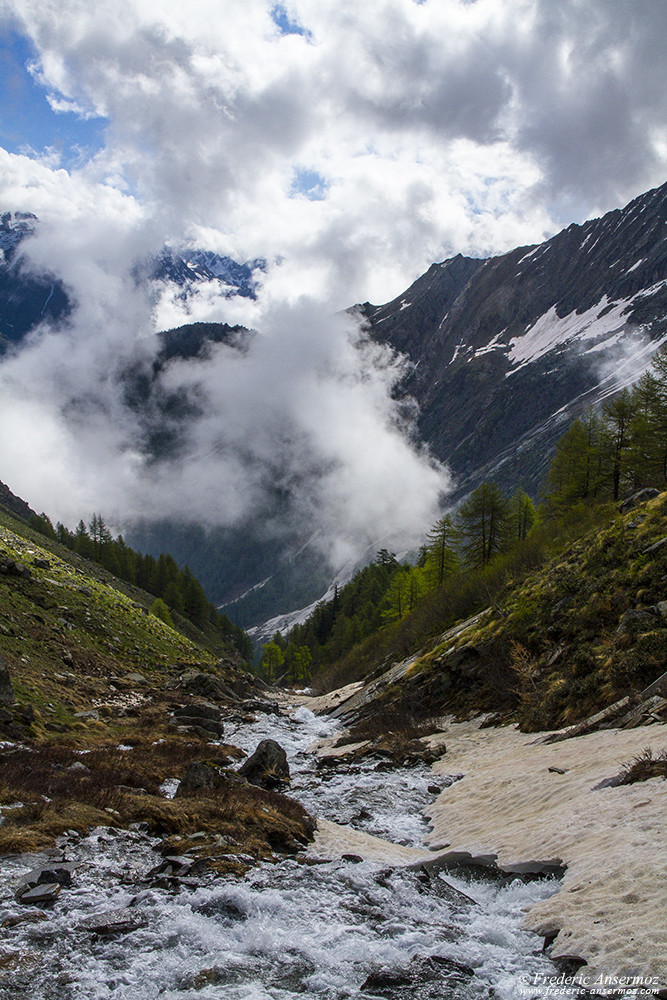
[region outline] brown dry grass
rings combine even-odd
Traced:
[[[193,759],[201,759],[203,749],[185,745],[183,741],[175,740],[156,744],[138,742],[132,751],[121,751],[114,747],[101,747],[80,756],[67,747],[39,746],[32,751],[19,748],[0,757],[1,774],[0,803],[24,802],[23,807],[7,811],[0,832],[0,854],[48,848],[58,836],[71,829],[81,832],[98,825],[126,826],[136,822],[146,822],[150,833],[161,837],[186,836],[199,831],[227,835],[239,843],[239,850],[249,850],[258,856],[266,856],[272,849],[289,850],[311,839],[314,826],[306,811],[297,803],[282,795],[231,780],[214,792],[168,800],[159,793],[159,784],[167,777],[180,777]],[[206,747],[206,761],[225,767],[239,752],[234,748]],[[89,772],[68,769],[77,761],[89,768]]]
[[[621,779],[619,783],[625,785],[648,780],[654,777],[661,777],[667,780],[667,750],[662,751],[655,757],[651,748],[647,747],[623,768]]]

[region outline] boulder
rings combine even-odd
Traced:
[[[99,935],[109,935],[127,933],[135,930],[144,925],[144,919],[138,911],[127,907],[104,911],[84,919],[79,925],[83,929]]]
[[[23,905],[29,906],[40,905],[45,905],[54,901],[61,891],[61,885],[56,882],[51,883],[46,883],[33,886],[23,886],[16,892],[15,897],[16,901]]]
[[[12,559],[2,557],[0,560],[0,574],[8,576],[13,576],[25,579],[30,579],[32,575],[30,569],[23,564]]]
[[[223,788],[232,780],[229,772],[210,763],[201,761],[191,763],[188,768],[175,793],[175,797],[181,797],[195,794],[202,791],[212,791]]]
[[[185,716],[193,718],[208,719],[216,721],[220,720],[221,713],[218,707],[208,702],[198,703],[199,704],[182,705],[174,708],[174,717]]]
[[[206,734],[220,737],[224,735],[224,728],[221,722],[210,719],[194,716],[181,715],[173,717],[172,724],[182,727],[191,727],[197,730],[203,730]]]
[[[266,739],[261,741],[254,752],[236,772],[250,783],[268,789],[276,789],[288,785],[290,780],[290,773],[285,750],[274,740]]]
[[[232,693],[220,679],[211,674],[195,671],[188,671],[181,676],[179,686],[190,694],[209,699],[222,700],[231,698],[236,700]]]

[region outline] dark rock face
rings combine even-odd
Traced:
[[[15,213],[5,212],[0,218],[0,249],[4,252],[0,258],[0,348],[0,355],[4,353],[8,346],[17,343],[32,329],[45,319],[57,324],[65,320],[72,309],[64,287],[60,280],[49,274],[37,274],[23,266],[22,245],[33,233],[36,217],[28,213]]]
[[[12,492],[4,483],[0,482],[0,506],[10,512],[13,516],[26,521],[32,516],[37,516],[35,511],[23,500]]]
[[[239,769],[237,773],[248,780],[252,784],[268,789],[280,789],[290,782],[290,773],[285,751],[275,740],[267,739],[260,742],[253,754],[244,763]]]

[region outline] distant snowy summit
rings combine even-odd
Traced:
[[[16,247],[25,236],[31,234],[34,230],[34,225],[37,220],[35,214],[19,212],[4,212],[0,217],[0,250],[2,254],[0,258],[0,263],[5,264],[9,263]]]
[[[11,345],[19,345],[28,332],[44,321],[56,326],[67,319],[72,309],[69,295],[64,285],[55,273],[37,273],[28,265],[22,250],[39,226],[38,218],[33,213],[5,212],[0,217],[0,355]],[[187,304],[204,287],[216,297],[227,299],[237,296],[254,299],[266,264],[263,258],[241,262],[212,251],[189,247],[181,248],[165,247],[134,264],[133,272],[136,282],[173,287],[178,299]]]
[[[142,279],[172,283],[180,287],[186,295],[202,283],[212,283],[217,286],[217,293],[227,298],[238,296],[255,299],[259,281],[259,276],[266,268],[266,259],[260,258],[240,263],[227,256],[222,256],[214,252],[194,248],[179,250],[165,247],[158,253],[147,258],[134,272]]]

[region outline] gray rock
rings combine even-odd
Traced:
[[[99,711],[95,710],[87,710],[74,713],[74,718],[82,720],[89,720],[100,721],[100,715]]]
[[[290,782],[290,773],[285,750],[275,740],[267,739],[261,741],[252,755],[242,764],[237,773],[252,784],[268,789],[282,788]]]
[[[646,548],[642,550],[642,554],[650,554],[667,545],[667,536],[664,536],[651,545]]]
[[[653,488],[645,488],[636,492],[622,502],[618,508],[621,513],[627,512],[655,497],[660,495],[660,491]]]
[[[71,772],[90,773],[90,769],[85,765],[78,761],[68,767],[67,770]]]
[[[45,905],[52,902],[57,898],[61,891],[61,885],[56,882],[50,883],[40,884],[30,887],[26,886],[19,889],[15,896],[16,901],[23,905]]]
[[[45,569],[50,569],[51,564],[49,560],[41,558],[36,558],[33,560],[33,564],[36,568]]]
[[[99,935],[110,935],[127,933],[135,930],[144,925],[144,919],[138,911],[128,907],[124,907],[100,912],[83,920],[79,925],[80,928]]]

